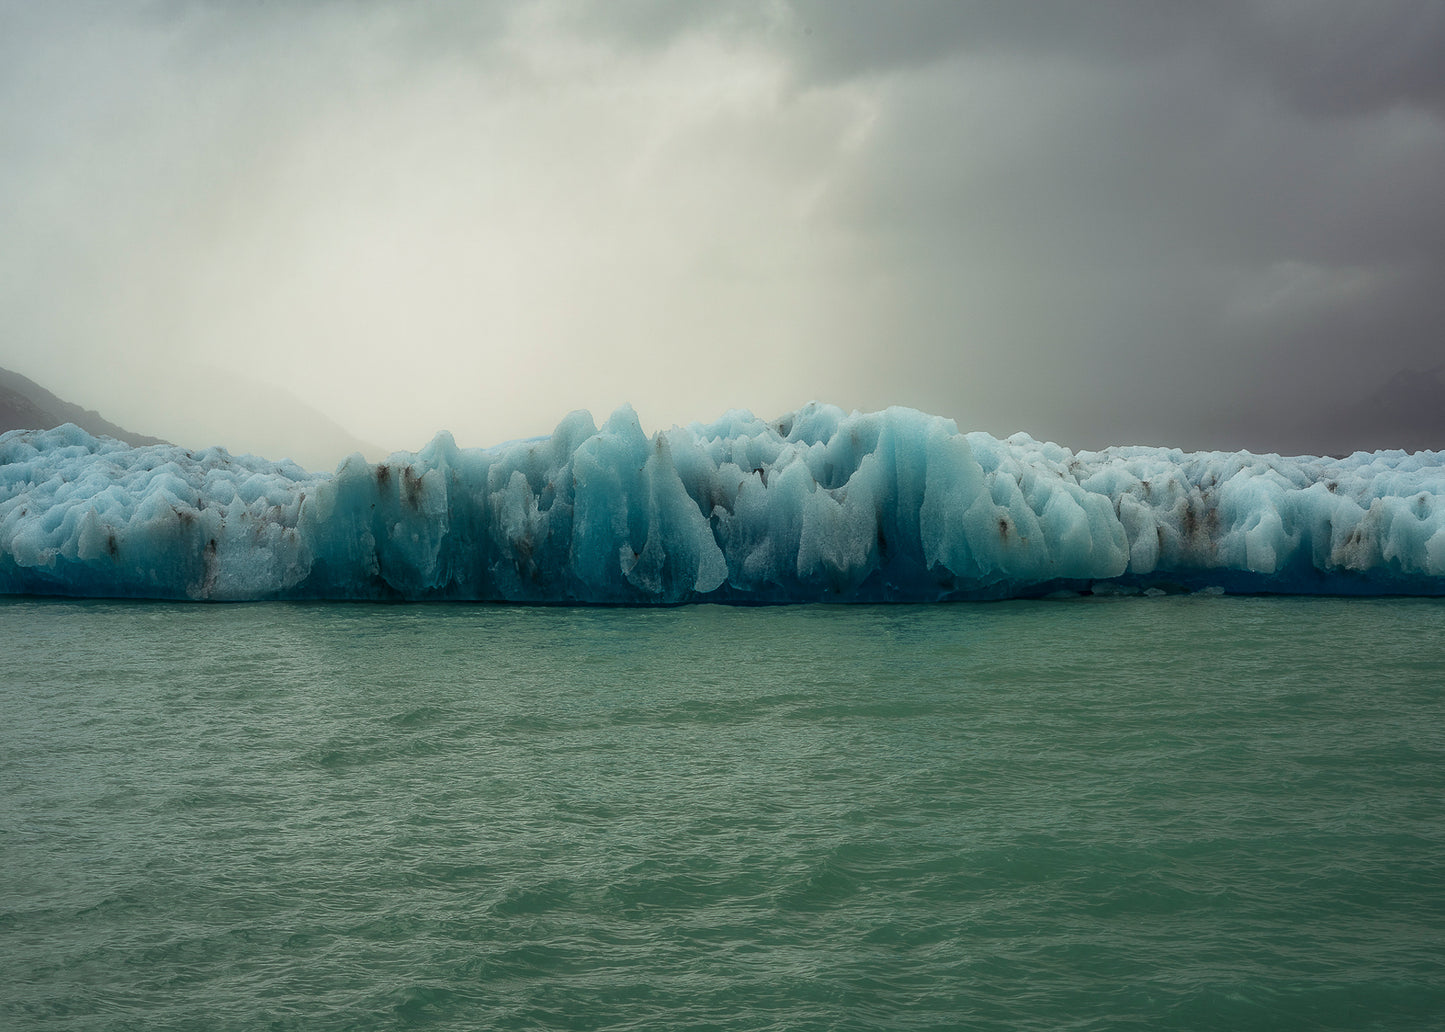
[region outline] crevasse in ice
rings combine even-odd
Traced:
[[[1023,435],[960,434],[952,421],[901,408],[865,415],[816,404],[771,422],[737,410],[714,422],[645,435],[626,406],[598,429],[585,411],[567,416],[551,436],[484,449],[462,449],[444,432],[418,453],[398,453],[375,466],[354,455],[332,473],[310,473],[291,463],[161,446],[134,448],[68,426],[0,435],[0,593],[192,599],[452,599],[591,603],[923,601],[1147,589],[1445,595],[1445,453],[1364,452],[1338,459],[1126,447],[1079,453]]]

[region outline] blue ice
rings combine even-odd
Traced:
[[[397,453],[378,465],[353,455],[333,473],[308,472],[292,463],[163,446],[136,448],[68,426],[0,435],[0,593],[188,599],[436,599],[639,604],[688,602],[921,601],[1039,596],[1059,591],[1216,590],[1247,592],[1445,595],[1445,453],[1363,452],[1341,459],[1124,447],[1080,453],[1021,434],[1005,439],[959,431],[953,421],[902,408],[864,415],[814,403],[770,422],[736,410],[716,421],[646,435],[628,406],[597,427],[585,411],[568,415],[551,436],[482,449],[460,449],[445,432],[417,453]]]

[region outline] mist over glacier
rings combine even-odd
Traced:
[[[466,600],[583,604],[752,603],[993,599],[1074,591],[1199,591],[1445,595],[1445,453],[1363,452],[1341,459],[1124,447],[1082,453],[1019,434],[1002,441],[982,432],[960,433],[954,421],[899,407],[868,415],[812,404],[770,422],[744,411],[647,436],[630,406],[619,409],[599,428],[587,412],[573,412],[549,436],[466,450],[444,432],[417,453],[399,452],[374,465],[355,455],[331,474],[224,451],[131,446],[69,426],[0,435],[0,593],[208,600],[295,599]]]

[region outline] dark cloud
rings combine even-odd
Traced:
[[[689,5],[653,0],[472,4],[381,1],[243,5],[178,0],[134,5],[0,6],[0,210],[26,254],[0,267],[12,324],[50,342],[112,326],[133,338],[213,334],[208,313],[273,337],[300,317],[294,352],[332,356],[384,325],[420,335],[516,340],[554,359],[556,408],[593,402],[592,384],[629,392],[650,360],[659,383],[625,396],[647,414],[660,390],[702,418],[730,405],[794,405],[816,397],[850,406],[917,405],[1002,434],[1019,429],[1085,446],[1141,439],[1185,446],[1317,450],[1445,440],[1431,406],[1389,384],[1439,365],[1445,346],[1445,60],[1445,5],[1424,0],[1222,0],[1218,3],[778,0]],[[537,300],[497,318],[520,284]]]
[[[1321,114],[1350,115],[1404,104],[1445,111],[1445,8],[1434,0],[1258,0],[1223,0],[1208,4],[1159,3],[1148,0],[1046,0],[1024,4],[1000,0],[931,0],[901,7],[858,0],[797,0],[787,6],[799,61],[813,76],[842,78],[911,69],[956,56],[1029,57],[1095,63],[1173,60],[1207,52],[1230,75],[1259,79],[1302,110]]]
[[[957,56],[1032,57],[1093,63],[1112,63],[1174,59],[1192,52],[1209,52],[1231,75],[1250,77],[1268,84],[1290,103],[1310,113],[1348,115],[1404,104],[1445,111],[1445,8],[1434,0],[1222,0],[1211,3],[1160,3],[1153,0],[1034,0],[915,0],[905,5],[878,4],[869,0],[807,0],[681,5],[662,0],[615,0],[604,5],[580,4],[570,9],[579,26],[642,46],[662,46],[691,31],[721,31],[738,35],[759,34],[791,54],[805,80],[835,80],[912,70]]]
[[[1289,1],[1240,5],[1219,35],[1222,48],[1239,66],[1272,82],[1299,109],[1314,114],[1353,116],[1403,105],[1425,108],[1438,115],[1445,113],[1445,64],[1439,57],[1445,50],[1445,7],[1434,0],[1373,0],[1369,3],[1334,0],[1318,2]]]
[[[803,66],[820,78],[877,77],[889,93],[863,164],[838,202],[838,218],[857,220],[909,283],[890,330],[914,342],[953,383],[959,418],[1091,443],[1147,438],[1192,446],[1342,450],[1350,433],[1384,444],[1354,413],[1398,370],[1429,367],[1445,350],[1445,208],[1434,200],[1445,172],[1445,129],[1438,112],[1445,69],[1445,6],[1409,3],[1369,5],[947,4],[912,6],[907,19],[880,5],[793,4],[812,37],[798,44]],[[1421,407],[1413,435],[1391,425],[1415,446],[1441,430],[1438,416]],[[937,382],[924,389],[936,406],[949,404]]]
[[[829,79],[903,72],[957,56],[1041,57],[1091,62],[1110,62],[1156,56],[1183,47],[1197,18],[1192,5],[1137,3],[1073,3],[1061,0],[1030,4],[931,0],[902,7],[861,1],[836,3],[826,0],[800,0],[789,5],[800,61],[812,75]]]

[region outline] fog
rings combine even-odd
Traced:
[[[651,3],[341,3],[233,5],[174,2],[0,6],[0,362],[134,430],[186,443],[274,453],[417,448],[442,428],[472,446],[547,432],[568,410],[633,404],[649,428],[712,418],[735,406],[772,416],[815,399],[862,410],[908,404],[999,434],[1022,430],[1078,447],[1130,442],[1298,452],[1445,445],[1445,204],[1445,6],[1428,3],[1035,4],[770,2],[694,5]]]

